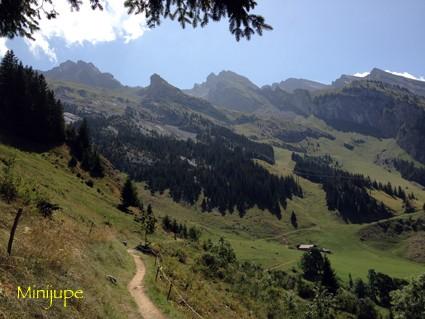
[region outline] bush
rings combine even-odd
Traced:
[[[374,306],[373,302],[368,299],[359,299],[358,303],[357,318],[358,319],[374,319],[378,318],[378,314]]]
[[[39,199],[37,205],[37,207],[40,213],[46,218],[51,218],[53,215],[54,211],[59,210],[60,208],[60,206],[56,204],[50,203],[48,200],[44,199]]]
[[[187,260],[187,255],[182,249],[178,249],[175,253],[174,256],[177,257],[178,261],[184,264],[186,264]]]
[[[357,307],[358,301],[358,300],[354,294],[342,289],[341,288],[336,296],[336,303],[340,309],[344,311],[352,314],[356,314],[358,311]]]
[[[76,167],[78,162],[77,161],[75,157],[73,157],[69,160],[68,165],[69,166],[67,167],[72,168]]]
[[[88,180],[87,182],[86,180],[86,185],[92,188],[94,185],[94,184],[93,180]]]
[[[13,170],[15,162],[15,158],[9,158],[11,159],[4,160],[5,167],[3,169],[3,175],[0,179],[0,194],[4,200],[8,202],[9,203],[14,200],[15,200],[18,195],[17,183],[13,174]]]

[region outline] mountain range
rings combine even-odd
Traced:
[[[374,81],[379,81],[388,84],[405,88],[417,95],[425,96],[425,82],[408,78],[375,68],[364,77],[344,74],[330,84],[326,84],[305,79],[289,78],[278,83],[274,83],[267,87],[278,88],[289,93],[293,93],[297,90],[304,90],[312,92],[335,88],[340,88],[355,81],[367,80]],[[121,88],[124,86],[109,73],[102,72],[92,63],[79,60],[75,62],[69,60],[50,70],[42,72],[48,79],[80,83],[98,88],[113,89]],[[231,93],[237,89],[245,93],[258,91],[260,88],[247,78],[231,71],[223,71],[218,74],[211,73],[207,78],[205,82],[200,84],[195,84],[193,88],[189,90],[184,90],[185,93],[208,100],[217,105],[229,104],[220,100],[220,93]],[[254,94],[252,96],[248,94],[247,99],[251,98],[256,101],[234,101],[234,108],[238,109],[238,105],[243,105],[242,110],[245,111],[256,109],[251,105],[260,105],[268,103]]]
[[[86,113],[101,113],[105,116],[118,112],[122,114],[131,109],[136,111],[138,120],[143,122],[149,127],[159,129],[163,133],[181,136],[187,135],[187,116],[193,112],[203,116],[207,120],[231,129],[231,121],[240,122],[245,116],[254,115],[250,120],[253,123],[272,118],[277,119],[287,127],[293,116],[309,117],[314,116],[326,122],[330,127],[342,131],[349,131],[384,138],[394,138],[398,144],[418,161],[425,163],[425,151],[420,143],[425,137],[422,124],[425,120],[425,103],[421,95],[425,93],[425,82],[409,79],[376,69],[364,78],[344,75],[329,85],[301,79],[289,79],[280,83],[260,88],[247,78],[230,71],[224,71],[217,74],[210,74],[204,83],[196,84],[189,90],[181,90],[171,85],[157,74],[152,75],[150,85],[145,88],[130,88],[122,86],[111,74],[102,72],[91,63],[67,61],[44,74],[52,84],[56,93],[66,104],[68,110]],[[282,132],[278,124],[263,130],[271,138],[280,138],[288,136],[288,132]],[[295,136],[301,132],[311,134],[312,127],[302,128],[297,126]],[[76,83],[86,87],[73,88],[62,83]],[[100,93],[95,90],[113,90],[96,98]],[[100,99],[104,99],[101,105],[92,105],[94,100],[98,104]]]

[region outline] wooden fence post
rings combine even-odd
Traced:
[[[156,282],[160,271],[160,267],[157,267],[157,272],[156,273],[155,280]]]
[[[171,293],[172,288],[173,284],[174,283],[170,282],[170,285],[167,297],[167,301],[170,299]]]
[[[93,221],[92,220],[89,232],[89,236],[91,234],[94,226],[95,225]]]
[[[19,208],[16,215],[12,228],[10,234],[10,236],[8,244],[8,255],[11,256],[12,250],[12,246],[16,230],[21,216],[23,211],[22,208]]]

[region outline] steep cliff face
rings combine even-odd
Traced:
[[[367,81],[356,81],[340,90],[325,93],[314,98],[315,107],[312,111],[314,115],[322,119],[328,124],[341,131],[352,131],[383,138],[395,138],[400,146],[419,161],[425,163],[425,149],[421,144],[425,139],[425,101],[404,89],[383,84],[379,82]]]
[[[396,137],[398,144],[416,159],[422,163],[425,163],[425,148],[424,144],[425,140],[425,109],[422,107],[416,105],[412,105],[404,114],[404,121],[401,126]]]
[[[302,115],[308,116],[312,111],[313,104],[311,95],[309,91],[301,89],[296,89],[293,93],[289,93],[276,86],[266,86],[261,89],[261,93],[278,109],[282,111],[289,111],[297,114]]]

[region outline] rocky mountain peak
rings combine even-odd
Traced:
[[[112,74],[102,72],[92,63],[79,60],[76,62],[68,60],[50,70],[42,73],[48,78],[54,80],[67,81],[74,82],[101,88],[109,89],[113,89],[122,87],[122,85],[119,81],[114,78]]]

